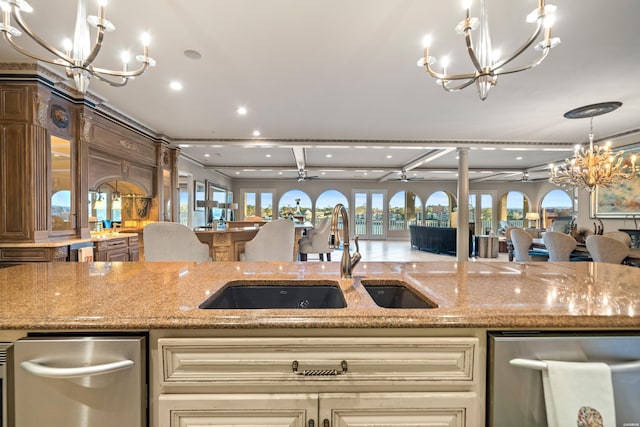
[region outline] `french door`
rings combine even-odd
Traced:
[[[354,190],[352,194],[353,208],[352,215],[352,233],[358,235],[362,239],[373,239],[384,240],[386,237],[387,221],[386,206],[386,190]]]

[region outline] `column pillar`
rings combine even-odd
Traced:
[[[465,147],[457,149],[458,155],[458,177],[457,200],[458,207],[457,236],[457,261],[467,261],[469,252],[469,175],[469,169],[468,162],[469,148]]]

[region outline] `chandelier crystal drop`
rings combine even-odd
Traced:
[[[104,33],[115,29],[112,23],[105,19],[106,0],[98,0],[98,16],[87,16],[87,0],[78,0],[74,33],[73,39],[66,39],[61,50],[46,41],[30,28],[23,18],[22,13],[31,13],[34,9],[24,0],[0,0],[3,17],[0,29],[6,42],[19,52],[38,61],[65,67],[67,77],[73,80],[78,93],[86,93],[92,76],[109,85],[119,87],[126,85],[129,80],[141,75],[151,66],[155,66],[155,61],[148,56],[149,35],[143,34],[142,38],[143,53],[135,57],[141,65],[137,70],[129,70],[128,65],[131,55],[127,52],[122,52],[122,70],[113,70],[95,67],[93,63],[103,45]],[[52,54],[53,58],[46,57],[40,54],[28,50],[17,43],[14,39],[19,37],[24,33],[45,50]],[[91,44],[91,32],[89,26],[96,29],[95,41]],[[11,19],[15,20],[17,27],[11,26]]]
[[[589,144],[588,148],[577,145],[572,158],[567,159],[560,165],[550,165],[550,182],[567,189],[584,189],[592,193],[597,187],[609,188],[621,181],[628,180],[638,175],[640,170],[636,164],[636,154],[625,159],[623,150],[613,152],[609,142],[603,145],[594,145],[593,116],[607,113],[616,109],[623,104],[616,102],[609,102],[582,107],[569,111],[564,116],[572,119],[590,117],[590,123]]]
[[[448,74],[447,69],[449,62],[448,57],[443,57],[440,61],[442,68],[442,72],[435,71],[431,66],[436,62],[436,58],[428,54],[431,44],[431,37],[427,36],[423,39],[424,49],[424,56],[418,60],[418,66],[423,67],[446,92],[455,92],[463,89],[475,82],[477,87],[480,99],[485,101],[491,88],[496,85],[498,76],[531,69],[542,63],[551,49],[560,43],[560,39],[551,37],[556,6],[546,5],[544,0],[538,0],[538,7],[527,16],[526,22],[537,24],[534,30],[528,39],[509,56],[501,57],[498,51],[493,51],[488,22],[488,12],[485,0],[480,0],[480,18],[471,17],[471,0],[465,0],[466,17],[456,27],[456,32],[465,36],[466,49],[475,70],[469,73],[461,74]],[[542,33],[542,40],[535,45],[535,49],[541,51],[540,56],[529,64],[506,68],[514,59],[524,52],[540,38]],[[472,32],[479,27],[479,34],[476,44],[472,40]]]

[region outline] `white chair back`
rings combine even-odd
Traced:
[[[549,252],[549,257],[548,261],[569,261],[571,252],[576,248],[577,244],[576,240],[570,235],[559,232],[550,231],[543,234],[543,241]]]
[[[618,240],[602,235],[592,235],[587,237],[586,242],[586,246],[593,261],[597,262],[601,262],[619,264],[629,255],[630,249],[626,244]]]
[[[516,228],[511,228],[510,231],[510,238],[512,242],[514,254],[514,260],[517,262],[521,262],[532,261],[532,257],[528,254],[532,243],[532,239],[531,235],[522,229]]]
[[[241,256],[241,261],[294,261],[295,227],[293,221],[284,219],[279,219],[265,223],[253,239],[245,244],[244,252]]]
[[[209,249],[209,245],[201,242],[193,231],[188,227],[179,223],[167,222],[157,222],[146,225],[143,231],[144,253],[144,261],[210,261]]]
[[[331,217],[324,217],[316,227],[308,230],[306,235],[301,238],[298,242],[300,254],[304,255],[309,254],[317,253],[321,255],[326,253],[329,261],[332,250],[329,245],[329,239],[331,231]],[[303,261],[307,257],[302,257]]]
[[[618,240],[622,242],[629,247],[631,246],[632,241],[631,237],[628,233],[620,231],[614,231],[612,232],[607,232],[603,234],[603,236],[611,238]]]
[[[550,231],[564,233],[566,232],[568,227],[570,223],[570,221],[562,220],[555,220],[552,224],[549,230]]]

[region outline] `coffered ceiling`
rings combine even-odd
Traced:
[[[123,88],[112,88],[93,80],[90,89],[104,104],[129,116],[181,147],[182,155],[236,179],[297,179],[300,167],[317,179],[400,179],[400,170],[407,170],[407,178],[455,181],[457,172],[456,147],[469,147],[470,180],[522,180],[525,170],[531,180],[547,178],[546,165],[571,155],[574,144],[587,142],[589,120],[565,120],[563,113],[578,106],[607,101],[621,101],[621,109],[593,120],[597,140],[617,136],[618,146],[640,142],[640,91],[636,82],[640,71],[640,50],[637,40],[637,19],[640,15],[640,2],[625,0],[551,0],[558,8],[554,34],[563,41],[538,68],[501,77],[485,102],[479,99],[474,86],[457,93],[446,93],[415,63],[422,54],[422,36],[431,32],[433,56],[451,56],[450,72],[470,72],[463,39],[452,30],[464,14],[457,1],[409,0],[109,0],[106,16],[117,28],[107,35],[97,66],[118,67],[119,50],[127,48],[136,53],[139,33],[148,31],[152,38],[150,53],[158,65]],[[538,3],[532,0],[488,0],[493,46],[507,53],[521,44],[533,29],[523,19]],[[46,40],[61,40],[72,33],[76,1],[29,0],[36,12],[27,18]],[[1,61],[25,61],[24,57],[0,44]],[[168,88],[172,80],[181,82],[180,92]],[[239,115],[236,108],[246,107],[247,115]],[[96,11],[90,0],[90,14]]]

